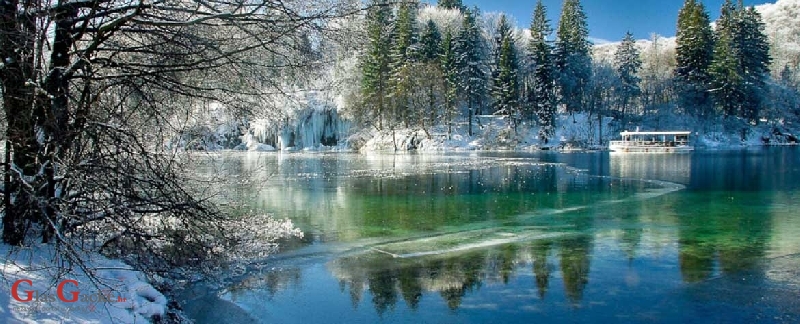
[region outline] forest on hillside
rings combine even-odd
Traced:
[[[595,45],[590,42],[587,16],[579,0],[565,0],[561,8],[546,8],[540,0],[532,9],[531,26],[515,26],[513,16],[466,7],[459,1],[441,1],[435,6],[413,1],[373,0],[362,14],[337,21],[339,42],[334,44],[310,35],[305,53],[318,67],[305,82],[289,78],[291,95],[224,128],[235,138],[246,128],[244,148],[251,141],[282,148],[340,145],[356,132],[364,140],[390,132],[420,130],[423,137],[479,134],[488,115],[509,128],[512,137],[536,133],[529,138],[541,145],[559,141],[556,131],[570,122],[591,124],[581,140],[598,143],[618,131],[640,127],[647,129],[676,128],[741,137],[781,135],[772,140],[786,141],[800,114],[798,95],[798,53],[793,42],[779,41],[775,32],[768,29],[758,9],[727,0],[720,9],[720,18],[712,23],[708,9],[700,1],[686,0],[678,16],[675,38],[664,38],[657,35],[622,35],[619,43]],[[769,14],[774,27],[787,18],[785,12]],[[547,21],[547,11],[560,9],[559,22]],[[777,3],[787,10],[797,9],[790,0]],[[205,128],[205,136],[214,142],[214,129]]]
[[[356,72],[360,80],[360,88],[352,92],[346,109],[352,110],[362,124],[380,129],[412,126],[424,128],[439,124],[450,125],[457,121],[472,122],[474,115],[502,115],[512,129],[523,123],[535,124],[544,143],[553,138],[557,115],[583,113],[597,118],[612,117],[617,129],[640,125],[654,127],[654,119],[694,120],[688,127],[722,124],[726,132],[747,131],[748,127],[770,122],[791,123],[798,117],[796,57],[779,67],[774,66],[767,31],[760,13],[754,8],[726,1],[720,10],[721,16],[712,26],[707,9],[700,1],[686,0],[678,16],[674,53],[642,50],[631,33],[624,35],[607,60],[594,58],[586,17],[579,0],[565,0],[559,21],[554,25],[546,19],[548,9],[539,1],[534,8],[529,29],[518,29],[505,14],[482,14],[478,8],[466,8],[458,1],[441,1],[436,9],[422,8],[415,2],[392,6],[377,0],[364,19],[367,41]]]

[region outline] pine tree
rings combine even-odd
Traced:
[[[439,62],[441,51],[441,35],[437,26],[432,20],[428,20],[420,38],[419,59],[421,63],[430,69],[437,69],[433,72],[441,71]],[[427,80],[426,84],[428,85],[427,94],[428,94],[426,111],[429,115],[430,125],[434,125],[436,121],[436,116],[437,112],[436,105],[437,100],[435,88],[435,82],[429,82],[432,80]],[[425,121],[420,111],[420,120]]]
[[[725,117],[734,116],[742,118],[753,124],[757,124],[765,91],[765,81],[769,73],[769,65],[771,60],[769,52],[769,46],[760,15],[754,8],[744,8],[741,3],[734,5],[731,0],[727,0],[723,5],[720,18],[717,23],[716,33],[717,41],[714,52],[714,56],[710,69],[716,105]]]
[[[618,47],[614,57],[614,66],[620,80],[621,84],[616,90],[623,116],[628,113],[627,109],[631,100],[641,94],[640,84],[641,80],[638,75],[638,73],[642,66],[640,54],[637,48],[632,34],[628,31]]]
[[[420,40],[419,56],[421,61],[426,62],[430,62],[438,60],[440,54],[441,44],[441,35],[437,26],[432,20],[428,20],[422,33]]]
[[[438,7],[446,9],[463,9],[463,5],[461,0],[441,0],[439,1],[438,2]]]
[[[693,0],[686,0],[678,16],[676,39],[676,68],[674,72],[679,99],[679,103],[684,112],[702,117],[711,115],[711,100],[708,89],[710,80],[708,69],[712,59],[714,46],[713,33],[711,29],[709,17],[703,4]]]
[[[497,22],[495,33],[493,36],[494,38],[493,42],[491,67],[491,79],[494,80],[497,78],[499,70],[499,64],[498,64],[501,51],[501,47],[502,43],[506,36],[511,34],[511,27],[507,20],[507,17],[503,14],[501,14]]]
[[[392,49],[392,58],[395,63],[400,62],[404,62],[412,60],[415,54],[415,46],[418,41],[418,32],[416,24],[416,15],[418,6],[418,2],[404,2],[398,7],[394,31],[394,41]]]
[[[498,23],[496,40],[498,43],[497,58],[491,93],[494,100],[495,113],[510,116],[511,123],[515,126],[519,117],[518,112],[519,84],[517,79],[518,73],[518,63],[516,53],[516,47],[511,28],[507,20],[505,15],[502,15]]]
[[[456,54],[454,48],[454,40],[451,31],[447,29],[441,43],[442,47],[440,61],[443,78],[444,100],[444,108],[445,122],[448,126],[448,138],[452,132],[452,120],[456,112],[456,99],[458,79],[456,60]]]
[[[366,54],[361,63],[362,75],[362,96],[365,101],[364,106],[373,109],[365,114],[368,119],[377,120],[379,129],[383,129],[383,122],[389,89],[390,66],[391,29],[392,11],[386,0],[373,0],[367,14],[367,30],[368,46]]]
[[[740,67],[745,83],[745,93],[741,116],[753,124],[758,121],[759,112],[762,106],[766,90],[766,81],[770,72],[769,67],[771,63],[770,48],[768,40],[764,30],[764,24],[760,15],[753,7],[741,10],[738,29],[739,33],[736,38],[738,51],[740,55]]]
[[[416,54],[416,50],[418,39],[418,34],[416,26],[416,22],[417,2],[408,2],[400,5],[398,9],[394,34],[394,41],[391,52],[392,65],[391,76],[391,80],[394,114],[395,120],[402,121],[408,128],[410,115],[409,109],[410,103],[410,96],[415,86],[413,81],[412,70]]]
[[[488,83],[484,39],[480,29],[477,24],[475,17],[479,15],[477,8],[470,10],[464,10],[464,14],[462,22],[462,27],[456,40],[457,66],[459,83],[458,81],[460,97],[465,98],[468,110],[468,125],[469,136],[473,135],[472,123],[474,114],[477,111],[479,115],[482,105],[486,102],[487,84]]]
[[[744,80],[740,68],[739,55],[739,49],[736,43],[738,25],[737,21],[740,9],[733,5],[730,0],[726,0],[722,7],[720,17],[717,21],[715,33],[716,41],[714,48],[712,61],[709,68],[709,74],[711,78],[712,92],[718,110],[724,117],[739,116],[744,97]]]
[[[539,138],[546,143],[554,136],[555,128],[556,103],[555,98],[555,79],[552,53],[553,47],[547,39],[552,32],[546,13],[546,9],[541,0],[539,0],[534,10],[531,26],[531,40],[528,46],[531,66],[529,67],[530,75],[527,85],[527,105],[532,107],[540,127]]]
[[[563,6],[556,34],[556,40],[554,54],[554,62],[558,75],[558,86],[561,101],[566,107],[567,111],[571,113],[582,109],[586,95],[586,89],[591,79],[591,47],[588,38],[588,29],[587,18],[579,0],[565,0]]]

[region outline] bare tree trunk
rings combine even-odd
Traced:
[[[35,175],[37,171],[36,154],[38,146],[35,136],[35,125],[33,119],[34,89],[27,81],[35,77],[33,62],[34,57],[33,46],[35,27],[33,21],[19,16],[19,0],[7,0],[0,2],[0,56],[4,61],[4,68],[0,70],[3,89],[3,102],[7,120],[6,138],[7,144],[4,184],[4,194],[5,214],[3,218],[3,241],[11,245],[19,245],[23,243],[27,224],[31,219],[35,219],[37,211],[32,194],[33,188],[24,187],[26,177]]]
[[[473,136],[473,107],[472,98],[468,99],[468,132],[469,136]]]

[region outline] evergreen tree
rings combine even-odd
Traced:
[[[422,33],[420,40],[419,56],[422,62],[430,62],[438,60],[440,54],[441,44],[441,35],[437,26],[432,20],[428,20]]]
[[[741,4],[735,5],[731,1],[727,0],[723,5],[720,18],[717,23],[716,33],[717,39],[710,71],[712,77],[713,91],[717,106],[724,116],[735,116],[740,117],[753,124],[757,123],[765,91],[765,80],[769,73],[769,66],[771,59],[769,53],[769,47],[760,15],[754,8],[743,8]]]
[[[539,138],[547,143],[554,134],[555,126],[556,105],[555,98],[555,79],[552,52],[553,48],[547,39],[552,32],[549,21],[546,15],[546,9],[541,0],[539,0],[534,10],[531,26],[531,40],[528,46],[531,66],[529,67],[530,75],[527,85],[527,105],[532,108],[540,127]]]
[[[442,47],[440,61],[443,78],[444,100],[444,110],[445,122],[448,126],[448,137],[452,132],[452,119],[456,112],[456,99],[458,79],[456,60],[456,55],[454,47],[454,40],[450,30],[446,30],[444,37],[441,43]]]
[[[554,62],[558,75],[558,85],[561,101],[566,107],[567,111],[571,113],[582,109],[586,95],[586,90],[591,78],[591,45],[588,39],[588,29],[587,18],[579,0],[565,0],[563,6],[561,15],[556,34],[556,40],[554,54]]]
[[[738,29],[739,33],[736,37],[740,63],[741,72],[745,82],[745,93],[742,112],[742,117],[753,123],[758,122],[759,111],[763,105],[763,102],[766,90],[766,82],[770,72],[769,67],[771,63],[770,48],[768,40],[764,30],[764,24],[760,15],[753,7],[741,10]]]
[[[404,2],[399,6],[395,23],[393,44],[392,51],[392,58],[394,63],[411,61],[415,55],[416,50],[415,46],[418,41],[418,33],[416,23],[416,14],[418,9],[418,3],[414,2]]]
[[[715,33],[716,39],[713,54],[713,58],[709,68],[712,87],[711,91],[714,97],[717,108],[724,116],[739,116],[744,97],[744,80],[740,69],[738,47],[736,43],[738,31],[737,17],[739,9],[730,0],[726,0],[722,7],[720,17],[717,21]]]
[[[429,72],[437,72],[441,71],[439,62],[441,50],[441,35],[437,26],[432,20],[428,20],[420,38],[419,59],[422,64],[428,69],[433,69],[437,70]],[[435,88],[437,82],[430,82],[433,80],[427,80],[428,89],[425,91],[428,95],[426,109],[429,116],[430,125],[435,125],[437,111],[436,106],[437,100]],[[420,120],[424,121],[423,112],[420,112]]]
[[[517,79],[518,73],[518,66],[515,41],[512,32],[511,28],[505,16],[506,15],[502,15],[498,23],[498,34],[496,38],[498,42],[497,58],[491,93],[494,100],[495,109],[495,113],[511,116],[510,121],[516,126],[518,114],[519,83]]]
[[[379,129],[383,128],[383,120],[389,92],[390,62],[391,32],[392,9],[388,4],[387,0],[373,0],[367,15],[367,29],[368,47],[361,64],[362,74],[362,94],[364,101],[363,105],[372,110],[365,113],[366,120],[377,120]]]
[[[628,106],[631,100],[641,94],[640,84],[641,80],[638,75],[638,73],[642,66],[642,62],[632,34],[628,32],[615,52],[614,61],[614,66],[621,83],[616,89],[617,95],[623,116],[628,113]]]
[[[438,3],[438,7],[446,9],[463,9],[463,5],[461,0],[439,0]]]
[[[498,64],[501,50],[501,46],[503,41],[507,35],[511,35],[512,32],[511,27],[505,15],[501,14],[497,22],[495,32],[493,36],[494,38],[493,42],[491,68],[491,79],[494,80],[497,78],[499,65]]]
[[[713,55],[714,43],[709,17],[703,4],[693,0],[686,0],[678,16],[676,39],[677,46],[676,51],[676,68],[674,72],[679,99],[679,103],[684,112],[699,116],[709,116],[711,112],[711,102],[708,85],[710,81],[708,70]]]
[[[408,2],[400,5],[398,9],[394,34],[395,35],[391,53],[392,64],[391,79],[394,112],[393,117],[399,121],[402,121],[408,128],[410,120],[409,103],[411,93],[415,86],[413,81],[412,68],[416,54],[416,50],[418,39],[416,24],[417,3],[413,2]]]
[[[480,114],[481,108],[486,101],[487,85],[487,72],[484,41],[481,31],[477,24],[475,17],[479,15],[477,8],[470,10],[464,10],[464,14],[462,22],[462,27],[456,40],[457,63],[460,97],[465,98],[468,110],[468,114],[469,136],[473,135],[472,123],[475,110]]]

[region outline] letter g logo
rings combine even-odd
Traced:
[[[20,279],[15,282],[12,286],[11,291],[12,297],[16,300],[20,302],[30,302],[33,298],[34,291],[28,290],[24,291],[26,295],[25,299],[20,298],[18,291],[20,283],[24,282],[28,284],[30,286],[32,286],[32,281],[28,279]]]
[[[77,281],[73,280],[64,280],[58,285],[57,290],[58,297],[61,301],[69,303],[78,301],[79,296],[79,292],[77,291],[71,292],[73,298],[71,299],[67,299],[64,295],[64,287],[66,283],[72,283],[77,289],[78,285]]]

